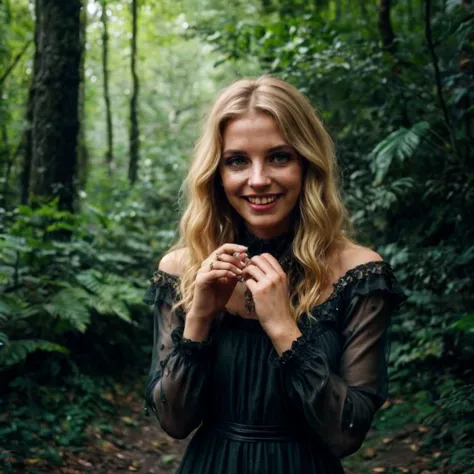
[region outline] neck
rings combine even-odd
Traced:
[[[276,229],[263,229],[259,228],[247,227],[245,231],[253,235],[257,238],[263,240],[270,240],[288,232],[288,228],[287,227]]]
[[[292,223],[294,222],[291,216],[288,216],[285,220],[281,222],[277,225],[270,227],[264,227],[250,226],[245,223],[243,224],[246,228],[246,231],[252,234],[256,237],[263,240],[267,240],[275,238],[283,234],[287,234],[292,227]]]
[[[288,230],[278,233],[274,232],[270,234],[264,233],[255,234],[251,228],[244,227],[239,234],[238,242],[248,247],[248,252],[250,257],[264,253],[271,253],[275,258],[279,259],[291,246],[294,236],[293,232]]]

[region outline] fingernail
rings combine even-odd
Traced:
[[[238,268],[236,268],[238,273],[241,274],[242,272],[242,270]]]

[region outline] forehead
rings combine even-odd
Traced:
[[[224,147],[224,151],[230,149],[248,150],[260,148],[269,148],[286,144],[286,140],[281,132],[277,123],[273,118],[268,115],[261,112],[252,111],[229,122],[224,131],[223,137]]]

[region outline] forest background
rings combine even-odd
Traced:
[[[466,0],[242,0],[0,0],[0,472],[155,472],[176,466],[184,445],[175,445],[159,431],[149,431],[154,421],[138,414],[152,347],[150,308],[141,303],[144,291],[160,257],[174,239],[181,209],[177,198],[204,112],[221,87],[241,77],[271,73],[288,80],[306,94],[318,109],[335,140],[344,179],[344,194],[361,242],[376,249],[392,266],[409,299],[393,321],[389,399],[375,419],[374,428],[360,453],[344,461],[348,472],[474,472],[474,388],[473,384],[474,290],[472,275],[474,255],[473,218],[473,3]],[[139,449],[147,441],[150,464]],[[133,438],[119,440],[129,428]]]

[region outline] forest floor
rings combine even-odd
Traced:
[[[26,464],[23,469],[14,472],[72,474],[89,472],[104,474],[131,472],[155,474],[170,474],[176,471],[187,444],[187,440],[174,440],[164,433],[159,427],[153,415],[146,417],[143,413],[143,402],[140,396],[142,390],[132,390],[114,396],[113,402],[117,410],[115,418],[91,424],[88,430],[88,445],[73,451],[66,449],[61,452],[62,462],[61,467],[53,467],[39,460]],[[344,460],[346,474],[397,473],[420,474],[451,474],[459,471],[447,469],[447,454],[436,451],[428,452],[423,448],[424,438],[431,429],[423,425],[414,423],[402,423],[389,431],[379,432],[371,430],[364,445],[357,454]],[[388,401],[381,410],[382,414],[390,405],[405,403],[401,399]],[[110,427],[104,430],[104,426]]]

